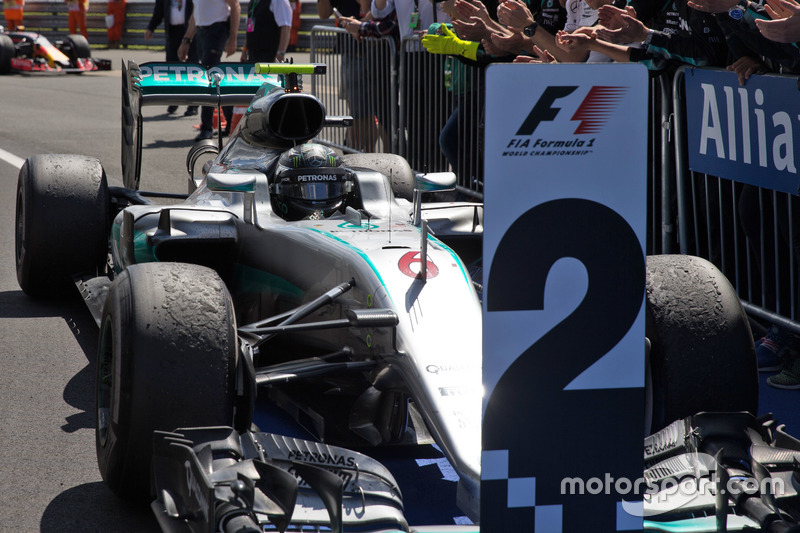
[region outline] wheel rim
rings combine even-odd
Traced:
[[[98,367],[96,391],[97,397],[97,432],[98,442],[101,447],[105,446],[108,438],[112,400],[113,380],[113,368],[112,364],[113,358],[112,328],[111,319],[107,318],[103,330],[100,342],[100,346],[97,363]]]

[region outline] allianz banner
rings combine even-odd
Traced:
[[[798,142],[795,138],[795,128],[800,132],[800,94],[797,77],[763,76],[751,76],[744,87],[739,86],[735,73],[709,69],[694,69],[685,71],[686,105],[688,137],[689,165],[691,170],[792,194],[799,194],[799,184],[797,165]]]

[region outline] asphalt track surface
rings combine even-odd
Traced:
[[[163,60],[161,51],[96,50],[94,57],[112,59],[113,71],[75,75],[43,76],[0,76],[0,229],[0,375],[0,531],[27,532],[144,532],[159,531],[149,508],[135,507],[121,501],[104,487],[96,463],[94,436],[95,417],[94,384],[97,327],[78,297],[60,301],[38,301],[25,296],[17,285],[14,256],[15,199],[18,171],[27,157],[41,153],[73,153],[99,157],[111,183],[121,185],[120,148],[121,58],[142,62]],[[182,107],[176,115],[166,115],[166,108],[145,108],[144,147],[142,189],[183,193],[187,191],[185,157],[193,142],[199,117],[184,117]],[[376,457],[398,472],[406,503],[423,502],[440,514],[409,516],[411,523],[451,523],[460,512],[455,508],[455,484],[447,464],[433,447],[424,447],[416,452],[400,451],[381,452]],[[307,56],[297,55],[294,62],[308,61]]]

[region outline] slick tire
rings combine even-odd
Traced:
[[[651,344],[649,363],[651,385],[652,433],[674,421],[702,411],[748,411],[757,415],[758,403],[758,372],[749,321],[730,282],[712,263],[700,258],[682,255],[664,255],[647,257],[646,300],[646,335]]]
[[[106,175],[99,160],[87,156],[46,154],[29,157],[20,170],[17,189],[15,235],[16,269],[19,285],[25,293],[33,297],[59,297],[74,291],[73,276],[86,273],[96,275],[104,269],[107,258],[110,202]]]
[[[112,491],[122,498],[142,502],[151,500],[151,472],[153,431],[202,426],[232,426],[234,419],[235,382],[237,358],[237,340],[233,305],[229,292],[216,272],[205,267],[180,263],[149,263],[131,266],[120,274],[110,287],[103,312],[98,349],[96,384],[96,447],[98,463],[103,480]]]
[[[15,48],[13,42],[9,36],[4,34],[0,34],[0,74],[8,74],[11,70],[11,61],[15,54]]]
[[[69,57],[70,61],[74,63],[76,59],[88,58],[91,57],[91,51],[90,46],[86,38],[79,34],[70,34],[64,40],[64,48],[62,51]]]
[[[347,154],[342,157],[344,164],[349,167],[361,167],[371,169],[379,172],[390,178],[391,186],[393,193],[398,197],[411,201],[413,197],[414,181],[414,173],[406,159],[398,155],[379,153],[360,153],[358,154]]]

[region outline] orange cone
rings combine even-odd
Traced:
[[[233,113],[231,121],[231,126],[230,130],[232,133],[245,113],[248,107],[244,106],[237,106],[233,108]]]
[[[212,121],[213,128],[218,129],[225,129],[227,124],[225,117],[223,112],[221,122],[221,126],[217,124],[221,121],[219,121],[219,112],[218,108],[214,108],[213,120]]]

